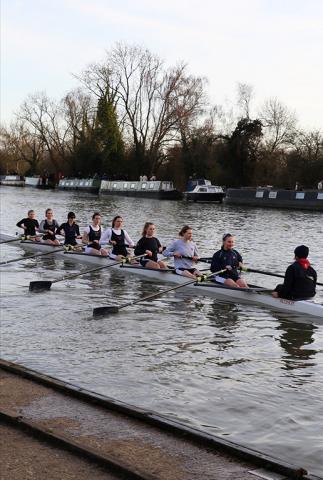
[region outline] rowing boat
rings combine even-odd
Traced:
[[[195,295],[205,295],[232,302],[239,303],[246,303],[264,306],[276,311],[284,311],[304,316],[308,315],[314,317],[323,318],[323,305],[314,301],[295,301],[271,297],[267,290],[258,287],[248,290],[244,289],[232,288],[209,281],[204,281],[206,282],[189,285],[186,288],[193,290]],[[90,255],[75,251],[69,252],[63,252],[60,247],[50,245],[38,242],[26,241],[20,241],[16,243],[7,245],[16,245],[28,252],[41,252],[52,251],[56,258],[62,258],[80,264],[108,265],[114,262],[108,258],[94,255]],[[188,278],[177,275],[171,270],[155,270],[136,265],[123,264],[110,267],[126,274],[136,274],[157,281],[178,284],[186,283]],[[14,239],[15,237],[4,234],[0,234],[0,240],[2,241]]]

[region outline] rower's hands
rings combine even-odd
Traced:
[[[118,243],[116,241],[112,240],[109,242],[113,245],[116,245]]]
[[[90,243],[94,243],[99,244],[99,240],[95,240],[97,239],[93,240],[94,241]]]
[[[195,263],[198,262],[199,257],[197,256],[192,256],[193,263],[194,261]]]
[[[145,252],[150,258],[152,256],[152,252],[150,250],[146,250]]]
[[[232,270],[232,266],[228,265],[224,267],[226,268],[224,269],[230,270],[228,271]]]
[[[176,258],[182,258],[182,255],[178,252],[174,252],[173,256]]]

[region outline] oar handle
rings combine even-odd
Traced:
[[[176,287],[171,287],[162,291],[136,300],[131,302],[129,302],[118,307],[119,309],[127,307],[148,300],[155,298],[162,295],[162,294],[177,290],[177,289],[182,288],[188,285],[193,284],[199,281],[198,279],[194,279],[179,285],[174,286]],[[203,275],[200,281],[204,281],[206,279],[211,277],[222,273],[226,271],[226,269],[224,269],[217,272],[214,272],[208,275]]]

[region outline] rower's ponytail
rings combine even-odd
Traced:
[[[186,225],[181,229],[180,233],[179,231],[179,236],[182,237],[183,237],[185,233],[189,230],[193,230],[192,229],[190,226]]]
[[[145,237],[147,233],[149,227],[155,224],[151,222],[146,222],[144,225],[142,233],[142,237]]]

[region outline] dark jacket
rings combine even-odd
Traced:
[[[296,261],[288,267],[285,273],[284,283],[276,287],[275,291],[278,291],[279,297],[294,300],[300,299],[304,299],[312,297],[316,294],[316,289],[317,273],[308,263],[307,268],[298,261]]]

